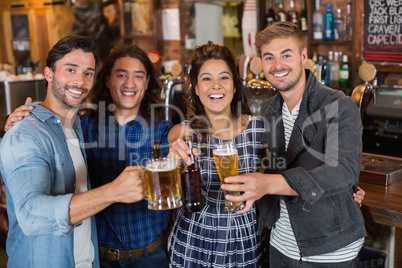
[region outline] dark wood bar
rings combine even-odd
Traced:
[[[399,181],[387,186],[363,182],[358,184],[367,192],[363,203],[362,210],[366,221],[369,221],[393,227],[395,227],[395,244],[394,267],[401,267],[402,263],[402,181]]]

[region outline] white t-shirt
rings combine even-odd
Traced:
[[[86,268],[91,267],[95,256],[94,252],[94,248],[91,237],[91,219],[87,218],[78,226],[74,228],[74,250],[75,268]],[[67,128],[63,127],[64,132],[66,136],[66,140],[70,154],[71,155],[76,175],[76,185],[75,194],[82,193],[88,191],[87,182],[87,170],[84,158],[80,149],[79,141],[74,130]]]

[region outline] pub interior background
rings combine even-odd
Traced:
[[[275,18],[282,11],[296,11],[298,24],[303,17],[307,22],[307,28],[303,32],[308,48],[308,57],[315,60],[316,71],[327,60],[327,73],[331,69],[329,53],[348,55],[350,85],[334,87],[352,96],[361,108],[364,125],[363,141],[366,163],[377,163],[376,169],[384,165],[393,165],[388,175],[396,175],[395,184],[402,178],[402,150],[402,58],[402,3],[398,1],[351,1],[350,17],[353,33],[350,39],[343,37],[333,41],[316,40],[313,25],[317,0],[294,1],[286,0],[220,1],[192,0],[6,0],[0,1],[0,121],[24,102],[27,96],[33,97],[36,102],[43,101],[45,94],[43,71],[48,51],[60,38],[74,33],[89,36],[97,43],[97,53],[102,61],[113,48],[122,43],[136,44],[149,54],[160,74],[166,88],[166,97],[171,104],[181,107],[187,62],[194,47],[210,40],[229,47],[238,61],[241,75],[246,63],[246,70],[243,75],[251,108],[257,115],[262,103],[276,92],[264,79],[260,69],[252,66],[256,54],[248,48],[254,34],[265,28],[272,13]],[[376,254],[368,256],[364,267],[402,267],[401,242],[396,242],[401,237],[400,228],[368,223],[367,229],[370,234],[365,241],[370,251]],[[4,251],[7,226],[4,183],[0,197],[0,268],[5,266],[7,257]],[[345,17],[349,0],[318,0],[319,9],[325,13],[327,4],[331,4],[335,20],[339,8]],[[362,63],[367,61],[375,73],[367,80],[361,79]],[[176,124],[180,120],[173,110],[165,115]],[[0,129],[0,139],[5,133]],[[180,66],[179,71],[172,66]],[[402,213],[402,208],[397,212]]]

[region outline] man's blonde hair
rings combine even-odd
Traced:
[[[287,38],[291,37],[296,41],[300,52],[301,53],[306,46],[303,37],[302,32],[298,28],[296,24],[289,22],[277,22],[267,27],[262,31],[256,35],[255,44],[257,51],[259,56],[261,56],[261,50],[262,46],[271,43],[274,39],[283,38]]]

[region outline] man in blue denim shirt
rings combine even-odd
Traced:
[[[163,110],[159,104],[162,86],[156,74],[155,68],[146,54],[137,46],[123,45],[113,50],[105,60],[97,75],[95,84],[89,98],[95,109],[88,113],[83,114],[80,118],[88,162],[88,172],[92,187],[100,187],[114,180],[129,165],[145,165],[145,161],[151,158],[151,148],[152,142],[157,141],[161,144],[162,157],[166,156],[168,152],[168,142],[167,137],[172,125],[168,122],[160,120]],[[99,212],[96,216],[96,225],[98,234],[100,262],[101,267],[160,267],[167,267],[169,262],[165,249],[162,232],[166,229],[170,216],[170,210],[149,210],[147,200],[129,204],[116,203]],[[14,122],[22,119],[33,108],[28,105],[23,105],[10,115],[4,130],[9,130]]]
[[[49,53],[44,72],[48,91],[45,101],[40,105],[35,105],[30,116],[15,125],[4,137],[0,145],[0,169],[6,184],[7,206],[10,226],[7,241],[8,267],[99,267],[95,222],[92,216],[115,202],[133,203],[142,200],[145,196],[145,186],[138,167],[127,167],[115,181],[93,190],[88,190],[87,172],[80,121],[76,116],[77,108],[86,98],[93,84],[95,69],[94,44],[89,38],[77,36],[70,36],[62,39],[53,47]]]

